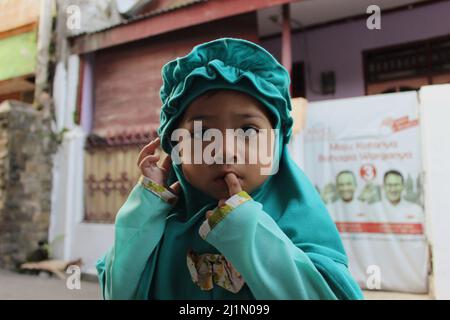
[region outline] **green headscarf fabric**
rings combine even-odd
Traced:
[[[331,287],[338,288],[337,293],[338,298],[361,298],[361,292],[347,271],[343,271],[338,265],[347,266],[348,261],[338,232],[315,188],[290,156],[287,145],[292,134],[291,99],[289,90],[290,78],[286,69],[266,50],[253,42],[235,38],[222,38],[196,46],[188,55],[166,63],[162,70],[163,85],[160,91],[162,107],[158,132],[162,142],[161,146],[166,153],[170,154],[171,150],[170,135],[177,121],[192,101],[208,90],[217,89],[237,90],[252,95],[268,108],[275,118],[275,128],[279,129],[276,157],[279,164],[279,170],[275,175],[271,176],[258,188],[250,194],[254,200],[258,201],[295,245],[306,253],[317,268],[329,282]],[[189,184],[184,177],[180,165],[173,164],[173,169],[169,184],[177,180],[181,182],[182,196],[174,210],[174,214],[190,225],[204,219],[205,212],[217,206],[217,200],[211,198]],[[211,246],[209,251],[215,251]],[[186,226],[179,226],[183,230]]]

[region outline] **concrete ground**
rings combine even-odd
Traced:
[[[429,295],[425,294],[419,294],[401,293],[397,292],[375,291],[366,291],[368,290],[364,291],[364,295],[366,300],[430,300],[434,299]]]
[[[71,290],[67,288],[65,280],[61,280],[54,277],[20,274],[9,271],[0,270],[0,300],[97,300],[101,298],[99,287],[97,282],[93,281],[81,281],[81,288]],[[432,299],[427,295],[418,295],[392,292],[372,291],[365,291],[364,293],[367,300],[423,300]]]
[[[101,298],[98,284],[95,282],[81,281],[80,289],[75,289],[71,290],[67,288],[66,281],[54,277],[20,274],[9,271],[0,270],[0,300],[97,300]]]

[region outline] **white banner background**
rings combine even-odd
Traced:
[[[407,92],[373,96],[317,102],[309,104],[306,128],[302,135],[304,139],[304,170],[318,190],[339,230],[350,262],[350,270],[362,288],[387,290],[416,293],[428,293],[428,246],[425,234],[425,218],[423,206],[422,168],[418,119],[418,100],[416,92]],[[386,172],[392,172],[385,177]]]

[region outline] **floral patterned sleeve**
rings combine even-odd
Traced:
[[[162,185],[143,175],[141,175],[139,179],[139,183],[146,189],[153,193],[168,203],[171,204],[175,203],[177,200],[177,196],[174,194],[172,192]]]

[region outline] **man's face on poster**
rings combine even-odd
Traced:
[[[403,180],[401,176],[397,174],[391,173],[393,174],[388,174],[385,179],[384,184],[385,193],[387,198],[392,204],[396,204],[400,202],[402,193],[404,188]]]
[[[350,202],[354,199],[353,198],[356,188],[356,182],[354,177],[351,173],[345,172],[343,172],[337,176],[336,183],[337,191],[341,199],[345,202]]]

